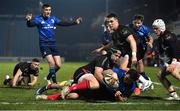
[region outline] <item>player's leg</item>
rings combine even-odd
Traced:
[[[80,90],[91,89],[92,90],[100,88],[99,87],[99,82],[97,80],[92,74],[88,73],[83,75],[78,79],[78,83],[69,87],[65,87],[61,92],[62,98],[64,99],[68,93],[72,92],[73,91]]]
[[[145,54],[145,50],[141,49],[141,51],[139,48],[140,53],[138,53],[138,60],[136,68],[140,75],[139,80],[140,81],[139,88],[143,91],[147,90],[148,89],[152,86],[152,81],[148,79],[150,78],[145,74],[144,69],[144,63],[143,59]]]
[[[57,55],[58,56],[53,56],[55,63],[55,72],[57,72],[61,67],[61,57]]]
[[[177,94],[175,89],[171,84],[171,82],[165,77],[170,73],[165,71],[167,70],[165,69],[164,69],[160,71],[159,72],[157,76],[160,81],[165,88],[166,88],[170,95],[171,96],[165,99],[169,100],[180,100],[179,96]]]
[[[171,73],[172,76],[177,79],[180,80],[180,62],[178,62],[178,65],[177,63],[174,69]]]
[[[60,69],[61,65],[61,60],[58,49],[54,44],[54,46],[50,46],[50,50],[53,58],[52,61],[54,63],[53,66],[50,67],[49,76],[48,74],[47,78],[52,77],[52,79],[53,83],[57,83],[56,76],[56,72]]]
[[[57,100],[61,99],[61,94],[57,93],[58,94],[48,95],[38,95],[36,96],[36,100]],[[79,97],[80,96],[76,93],[69,93],[66,97],[66,99],[78,99]]]
[[[52,83],[50,84],[49,84],[40,88],[36,91],[36,94],[39,95],[43,94],[45,92],[50,89],[61,89],[62,87],[60,84]]]
[[[55,66],[55,62],[53,56],[52,55],[48,55],[45,57],[48,63],[49,67],[49,73],[47,77],[47,81],[48,79],[49,81],[51,76],[53,83],[57,83],[56,78]]]

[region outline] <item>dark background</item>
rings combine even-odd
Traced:
[[[117,14],[120,18],[121,24],[126,24],[131,22],[133,15],[139,13],[144,15],[145,19],[144,23],[150,27],[153,21],[157,18],[161,18],[165,20],[167,24],[176,21],[180,20],[180,0],[1,0],[0,13],[0,47],[0,57],[34,57],[41,56],[40,53],[38,43],[38,33],[36,28],[27,28],[26,26],[25,15],[28,13],[33,13],[34,17],[40,14],[41,5],[44,3],[49,3],[53,6],[52,14],[57,16],[63,19],[73,19],[79,16],[83,18],[83,22],[81,25],[68,27],[58,27],[56,31],[56,35],[58,46],[60,50],[62,56],[68,61],[85,61],[89,59],[91,54],[90,52],[99,46],[100,46],[100,38],[102,34],[103,30],[102,24],[104,16],[106,16],[109,12],[113,12]]]

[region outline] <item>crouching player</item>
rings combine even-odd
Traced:
[[[21,62],[17,64],[16,65],[14,68],[13,74],[13,78],[12,79],[8,76],[10,75],[6,75],[6,79],[4,81],[4,85],[9,85],[13,87],[25,85],[26,86],[33,86],[37,83],[39,70],[40,61],[38,59],[34,58],[31,62]]]

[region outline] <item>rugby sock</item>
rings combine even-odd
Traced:
[[[60,69],[59,65],[58,67],[57,65],[55,68],[55,73]],[[47,77],[47,80],[50,80],[51,76],[51,73],[49,73]]]
[[[46,88],[47,89],[52,89],[52,84],[48,84]]]
[[[85,80],[73,86],[69,87],[69,90],[70,92],[73,91],[85,89],[88,89],[90,86],[90,84],[88,80]]]
[[[51,78],[51,74],[49,73],[47,77],[47,80],[50,80]]]
[[[140,74],[139,79],[144,85],[147,81],[148,83],[148,80],[147,80],[141,75]]]
[[[57,93],[59,94],[49,95],[48,94],[47,99],[50,100],[57,100],[61,98],[61,94]]]
[[[138,73],[141,75],[147,80],[149,80],[148,76],[144,73],[146,72]]]
[[[55,68],[50,68],[49,72],[50,72],[52,79],[53,83],[57,83],[56,78]]]

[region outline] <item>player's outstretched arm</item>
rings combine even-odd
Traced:
[[[36,26],[36,24],[32,22],[32,14],[27,14],[25,18],[26,18],[26,24],[28,27],[32,27]]]
[[[58,26],[68,26],[77,25],[81,23],[82,23],[82,18],[80,17],[76,18],[78,19],[72,20],[63,20],[57,23]]]

